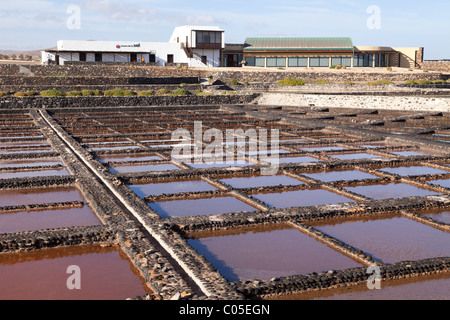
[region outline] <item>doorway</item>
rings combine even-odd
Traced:
[[[167,57],[167,63],[174,63],[174,55],[172,54],[168,54]]]

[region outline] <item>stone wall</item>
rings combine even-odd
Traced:
[[[98,90],[103,91],[114,89],[132,90],[133,92],[148,91],[152,90],[155,92],[163,88],[172,91],[182,86],[174,84],[161,85],[163,84],[155,85],[87,85],[66,85],[62,86],[54,85],[38,85],[0,85],[0,91],[7,92],[22,92],[33,91],[40,92],[45,90],[54,89],[59,90],[66,93],[71,91],[92,90]],[[202,85],[198,84],[189,84],[182,87],[193,93],[197,90],[201,90],[203,89]]]
[[[269,84],[289,77],[298,79],[302,79],[309,82],[313,82],[317,80],[327,80],[333,83],[354,82],[360,82],[364,83],[372,81],[383,80],[387,80],[393,82],[398,82],[403,83],[408,80],[418,80],[422,79],[431,80],[439,80],[444,78],[440,73],[412,72],[382,72],[378,73],[374,72],[367,73],[363,72],[353,72],[345,70],[341,70],[333,72],[327,72],[323,71],[317,72],[305,72],[257,71],[253,71],[249,68],[246,68],[241,71],[220,71],[212,70],[208,73],[215,80],[219,80],[226,83],[230,83],[231,80],[234,79],[240,82],[248,81],[249,83],[254,82]]]
[[[420,68],[424,70],[432,71],[436,71],[440,72],[447,73],[447,80],[450,76],[450,61],[440,61],[432,62],[424,60],[424,48],[422,48],[416,52],[416,56],[415,59],[418,66]]]
[[[420,68],[424,70],[435,71],[441,72],[450,73],[450,62],[419,62]]]
[[[143,96],[121,97],[111,97],[107,96],[101,97],[42,97],[38,96],[32,97],[0,97],[0,109],[28,108],[89,108],[119,106],[158,106],[199,105],[244,104],[249,103],[259,96],[256,94],[248,95],[212,95],[198,96],[194,95],[184,96]]]
[[[327,94],[289,93],[264,93],[256,100],[258,104],[263,105],[303,106],[315,106],[335,108],[351,108],[397,110],[430,111],[450,112],[450,98],[444,96],[440,97],[432,96],[420,96],[400,94],[392,94],[390,95],[377,93],[367,94],[359,94],[361,93],[351,94],[346,93],[338,94]]]
[[[142,66],[129,64],[123,65],[69,65],[65,66],[51,65],[29,65],[25,67],[33,74],[40,77],[50,76],[61,76],[84,77],[118,77],[122,78],[129,77],[141,77],[145,78],[162,77],[198,77],[200,74],[199,70],[171,67],[164,67]],[[18,75],[21,73],[18,65],[9,64],[0,65],[0,76],[13,75]]]
[[[198,77],[150,77],[94,77],[82,76],[78,77],[66,76],[34,76],[30,77],[18,76],[0,76],[0,85],[34,86],[39,85],[53,86],[98,85],[102,85],[106,86],[111,85],[132,85],[155,84],[195,84],[199,83]]]

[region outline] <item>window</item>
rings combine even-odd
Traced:
[[[373,65],[374,59],[374,55],[372,54],[355,54],[354,57],[354,66],[357,67],[372,67]]]
[[[167,57],[167,63],[173,63],[174,61],[174,55],[172,54],[168,54]]]
[[[286,67],[286,57],[267,57],[267,67]]]
[[[255,61],[255,57],[246,57],[246,61],[245,59],[247,66],[256,66]]]
[[[101,62],[102,60],[102,53],[95,53],[95,61],[97,62]]]
[[[150,54],[149,57],[149,62],[156,62],[156,55],[154,54]]]
[[[311,57],[310,60],[310,67],[329,67],[329,57]]]
[[[332,57],[331,61],[331,65],[334,66],[340,65],[342,66],[351,67],[351,57]]]
[[[79,55],[79,61],[86,61],[86,53],[84,52],[80,52]]]
[[[308,65],[308,58],[306,57],[289,57],[288,60],[288,67],[307,67]]]
[[[246,57],[247,66],[265,67],[265,58],[263,57]]]
[[[215,47],[219,47],[219,49],[222,42],[222,32],[212,31],[196,31],[196,39],[197,47],[207,47],[213,44],[214,46]]]
[[[255,60],[255,66],[260,67],[265,67],[265,58],[263,57],[256,57]]]

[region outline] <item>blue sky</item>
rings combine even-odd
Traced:
[[[449,21],[450,1],[446,0],[420,1],[379,1],[333,0],[329,1],[259,0],[238,1],[234,0],[183,1],[179,0],[158,1],[116,0],[80,0],[64,1],[42,0],[0,0],[0,50],[12,49],[17,50],[42,49],[56,46],[56,40],[106,40],[129,41],[168,41],[174,27],[182,25],[213,25],[222,27],[225,31],[227,43],[243,43],[246,37],[263,36],[289,36],[298,37],[321,36],[346,36],[352,38],[354,45],[370,45],[400,47],[425,47],[425,59],[450,58],[450,25]],[[74,12],[66,12],[72,4],[80,9],[80,29],[69,29],[66,24]],[[368,20],[373,21],[375,11],[367,11],[372,5],[379,9],[379,28],[369,28],[367,24]]]

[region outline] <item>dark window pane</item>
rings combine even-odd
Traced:
[[[246,57],[247,66],[256,66],[255,61],[255,57]]]
[[[263,57],[256,57],[255,60],[255,65],[258,67],[265,67],[265,58]]]

